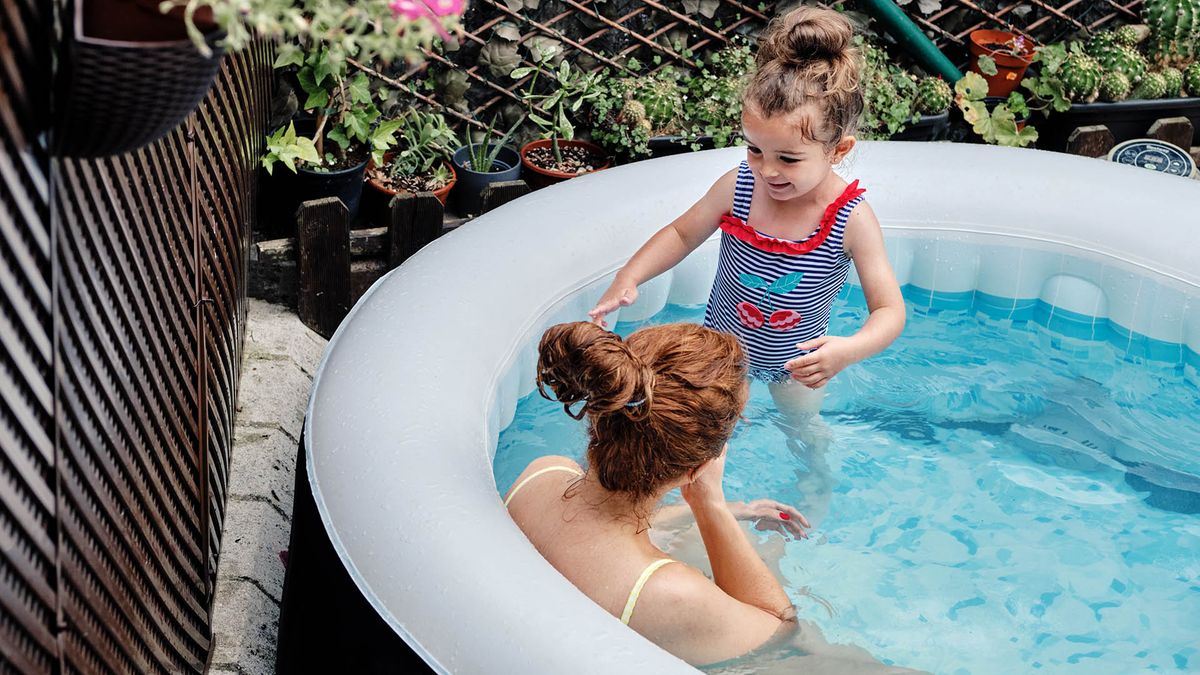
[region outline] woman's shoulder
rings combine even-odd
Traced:
[[[515,480],[505,496],[504,502],[506,506],[510,506],[512,501],[518,492],[523,490],[526,484],[543,473],[558,472],[568,475],[573,479],[584,474],[583,470],[578,463],[568,457],[551,455],[540,457],[530,462],[522,472]]]

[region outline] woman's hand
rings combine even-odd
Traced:
[[[607,329],[608,325],[604,319],[605,315],[621,307],[632,305],[638,299],[638,292],[637,285],[623,280],[618,276],[606,291],[593,309],[588,312],[592,322]]]
[[[784,368],[791,372],[791,377],[811,388],[815,389],[825,385],[832,377],[849,365],[859,360],[855,355],[852,340],[844,337],[827,335],[796,345],[799,350],[814,350],[784,364]]]
[[[790,534],[793,538],[808,538],[806,528],[811,528],[810,524],[802,513],[794,507],[774,500],[766,499],[760,499],[745,503],[730,503],[729,507],[731,511],[738,520],[755,521],[755,528],[762,531],[770,530],[777,531],[786,536]]]
[[[698,476],[691,482],[680,487],[681,495],[694,512],[699,508],[710,508],[716,505],[726,505],[723,490],[723,475],[728,445],[726,445],[719,456],[704,466]]]

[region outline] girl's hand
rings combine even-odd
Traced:
[[[607,290],[593,309],[588,312],[592,322],[607,329],[608,325],[604,319],[605,315],[621,307],[632,305],[637,300],[638,294],[637,286],[617,278]]]
[[[756,521],[755,528],[759,530],[774,530],[786,536],[790,534],[794,538],[807,538],[809,534],[804,530],[811,527],[810,523],[799,510],[792,506],[768,499],[760,499],[745,503],[730,503],[730,510],[738,520]]]
[[[699,508],[710,507],[716,505],[724,506],[725,502],[722,483],[727,449],[727,444],[719,457],[711,461],[693,481],[680,487],[681,495],[694,512]]]
[[[849,365],[857,361],[850,342],[847,338],[827,335],[797,345],[798,350],[816,350],[783,364],[784,368],[790,371],[792,378],[814,389],[824,386],[835,375]]]

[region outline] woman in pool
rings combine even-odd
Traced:
[[[722,485],[726,443],[748,398],[747,361],[736,337],[692,324],[674,324],[641,329],[625,340],[593,324],[582,322],[556,325],[545,332],[539,347],[538,386],[545,397],[547,385],[573,418],[589,418],[588,469],[563,456],[542,457],[529,464],[504,499],[515,522],[544,557],[590,598],[635,630],[682,659],[695,664],[715,663],[749,652],[795,621],[792,604],[737,522],[745,519],[801,537],[809,523],[795,508],[767,500],[743,504],[725,502]],[[690,508],[712,567],[712,580],[693,567],[672,560],[652,543],[648,532],[651,522]],[[687,506],[656,508],[667,492],[678,487]]]

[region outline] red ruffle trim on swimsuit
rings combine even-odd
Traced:
[[[865,189],[859,189],[857,180],[849,184],[839,197],[826,207],[818,231],[805,240],[793,241],[775,238],[761,234],[741,219],[729,213],[722,216],[718,226],[722,231],[758,249],[773,253],[797,255],[808,253],[821,245],[832,230],[838,212],[850,201],[865,193]]]

